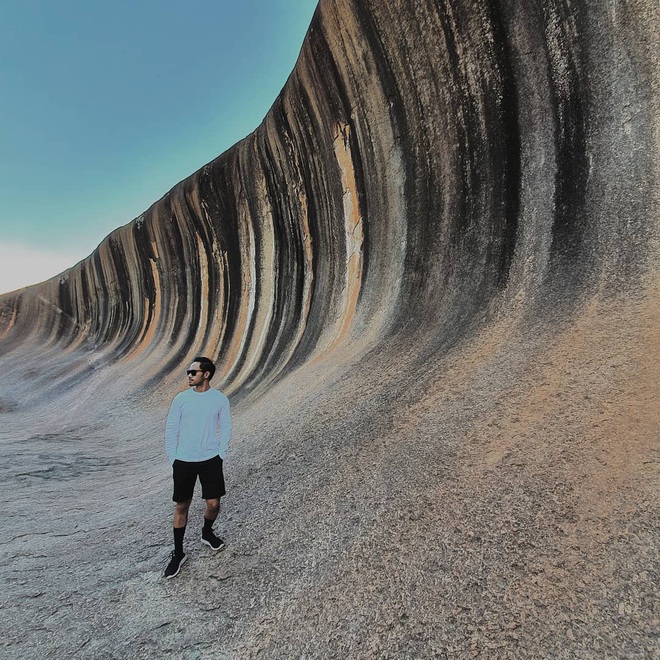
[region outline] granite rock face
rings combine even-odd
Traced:
[[[481,318],[485,310],[523,299],[533,309],[561,303],[565,309],[602,282],[616,288],[634,284],[647,267],[655,201],[655,102],[653,80],[654,3],[576,3],[550,0],[532,8],[519,1],[398,3],[396,9],[369,2],[322,2],[291,78],[261,126],[252,135],[183,182],[133,222],[111,234],[91,256],[59,278],[2,299],[3,354],[36,344],[43,359],[53,352],[90,353],[95,361],[150,365],[131,379],[135,385],[159,381],[200,353],[219,357],[223,384],[231,392],[265,385],[294,367],[333,350],[354,333],[368,332],[375,342],[403,330],[434,338],[445,345],[466,334],[466,325]]]
[[[239,657],[530,657],[591,654],[645,657],[652,652],[653,515],[660,345],[658,184],[660,8],[656,1],[494,0],[321,0],[294,71],[259,129],[177,186],[134,221],[113,232],[91,256],[54,280],[0,297],[0,405],[4,468],[20,499],[11,514],[14,592],[7,643],[26,655],[48,638],[48,627],[21,634],[30,610],[50,611],[51,628],[61,631],[52,653],[135,657],[135,648],[200,657],[221,653]],[[162,417],[188,363],[199,353],[218,359],[217,383],[235,404],[236,428],[225,526],[231,548],[213,568],[191,561],[176,588],[159,583],[155,557],[139,550],[122,588],[95,561],[108,557],[107,543],[75,537],[63,547],[56,529],[80,524],[93,534],[101,529],[123,553],[142,545],[137,519],[164,549],[168,541],[167,475],[158,459]],[[23,549],[34,491],[72,506],[85,493],[85,516],[53,510],[36,556]],[[77,560],[79,588],[56,575],[62,551]],[[145,520],[130,504],[142,495],[150,506]],[[62,615],[52,598],[71,603],[77,619]],[[40,574],[39,596],[32,594],[28,570]],[[120,500],[107,524],[104,502]]]

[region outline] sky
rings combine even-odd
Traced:
[[[88,256],[109,232],[133,219],[182,180],[257,128],[292,72],[318,0],[114,0],[110,3],[80,0],[3,0],[0,10],[0,270],[0,293],[48,279]]]

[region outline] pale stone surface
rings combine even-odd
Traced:
[[[658,653],[654,614],[657,579],[657,449],[660,425],[660,293],[658,191],[658,5],[656,1],[480,0],[321,0],[297,66],[259,130],[176,187],[136,221],[117,230],[87,259],[59,279],[0,298],[0,467],[7,495],[2,506],[0,654],[9,658],[211,658],[652,657]],[[161,579],[170,544],[170,475],[162,450],[163,415],[189,361],[199,352],[219,357],[219,385],[231,395],[237,425],[227,462],[228,493],[217,528],[229,546],[220,556],[200,546],[201,505],[196,501],[187,540],[190,560],[175,581]]]

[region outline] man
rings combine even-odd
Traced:
[[[165,450],[173,471],[175,512],[174,517],[174,550],[164,574],[164,578],[173,578],[178,574],[187,557],[183,549],[183,544],[189,509],[198,476],[202,489],[202,498],[206,500],[206,506],[201,541],[217,552],[225,548],[224,542],[214,534],[212,528],[219,511],[221,497],[225,495],[223,461],[231,435],[230,401],[219,391],[210,387],[209,383],[215,372],[215,365],[207,357],[196,357],[187,372],[189,389],[176,395],[173,400],[167,418],[165,433]]]

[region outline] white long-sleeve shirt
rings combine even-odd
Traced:
[[[176,460],[200,462],[218,455],[224,460],[231,435],[231,427],[230,406],[228,398],[218,390],[212,388],[204,392],[197,392],[192,388],[176,395],[173,400],[167,418],[165,432],[165,449],[170,465]]]

